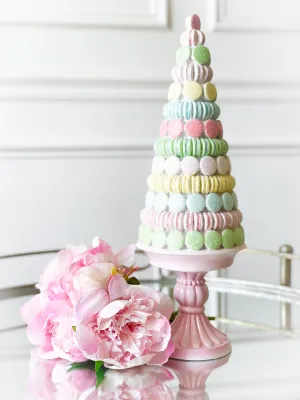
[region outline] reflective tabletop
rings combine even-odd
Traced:
[[[1,393],[6,400],[28,399],[32,400],[65,399],[80,400],[103,399],[107,400],[120,399],[216,399],[273,399],[300,400],[300,369],[298,363],[300,352],[300,315],[299,311],[300,299],[300,290],[265,284],[216,278],[208,278],[211,298],[207,305],[207,314],[212,315],[218,305],[218,314],[214,323],[227,333],[232,342],[233,350],[229,356],[222,359],[202,362],[189,362],[173,360],[162,366],[143,366],[121,371],[108,370],[102,384],[96,389],[96,378],[92,370],[76,370],[68,373],[69,366],[67,361],[42,361],[36,358],[34,349],[28,344],[25,328],[1,330],[0,358]],[[291,326],[287,326],[280,317],[285,308],[291,315]],[[160,283],[160,289],[170,292],[174,283],[170,280]]]

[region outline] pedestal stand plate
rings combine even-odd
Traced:
[[[233,248],[213,251],[208,250],[198,251],[178,251],[170,252],[167,250],[156,250],[138,243],[137,247],[144,251],[147,255],[151,264],[154,266],[176,272],[177,278],[177,282],[174,289],[174,296],[179,305],[179,312],[176,318],[172,324],[172,339],[175,345],[175,351],[170,358],[182,360],[208,360],[217,359],[228,355],[231,351],[231,344],[227,336],[213,326],[204,313],[205,308],[204,305],[208,299],[209,293],[204,277],[207,272],[226,268],[231,266],[237,253],[245,248],[245,245]]]

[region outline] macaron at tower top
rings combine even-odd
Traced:
[[[213,77],[210,52],[205,45],[205,36],[201,29],[200,18],[196,15],[186,18],[186,29],[180,36],[180,47],[176,53],[176,64],[172,71],[173,82],[168,89],[168,100],[163,109],[164,118],[160,125],[160,136],[153,145],[155,154],[152,164],[152,172],[147,181],[148,187],[144,208],[141,213],[141,223],[139,231],[139,243],[154,250],[166,249],[175,251],[231,249],[244,243],[244,231],[241,225],[243,215],[238,209],[237,197],[234,191],[235,181],[231,174],[231,164],[227,153],[229,149],[228,143],[223,139],[223,127],[219,118],[220,109],[217,103],[217,89],[211,81]]]

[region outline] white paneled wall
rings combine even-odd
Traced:
[[[251,247],[276,249],[284,242],[289,242],[300,253],[300,217],[298,209],[300,169],[300,135],[298,131],[300,91],[299,21],[300,3],[295,0],[253,0],[249,2],[238,0],[62,0],[11,0],[0,2],[0,178],[1,185],[0,208],[1,223],[0,238],[1,253],[63,246],[68,243],[89,242],[94,235],[100,235],[118,247],[136,241],[140,210],[143,205],[147,176],[150,170],[153,143],[156,137],[169,84],[185,16],[194,13],[200,14],[211,53],[226,139],[232,144],[230,151],[241,209],[244,213],[247,244]],[[264,261],[255,263],[241,255],[229,275],[278,281],[278,268],[265,266]],[[19,270],[27,264],[0,269],[0,283],[11,284],[11,270],[16,281],[36,279],[39,271],[36,264],[24,273]],[[295,272],[295,283],[300,283],[300,273]]]

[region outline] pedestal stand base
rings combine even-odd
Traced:
[[[152,265],[170,270],[175,271],[178,277],[174,290],[174,296],[179,304],[179,312],[176,318],[172,324],[172,339],[175,345],[175,350],[171,357],[172,359],[197,361],[218,359],[227,355],[231,352],[231,345],[228,337],[213,326],[204,314],[204,305],[208,298],[208,289],[204,277],[207,272],[231,266],[236,254],[245,247],[244,245],[239,247],[228,250],[209,251],[207,250],[195,252],[183,251],[171,253],[165,250],[157,251],[151,248],[146,248],[138,243],[138,247],[146,252]]]
[[[174,352],[170,358],[175,360],[194,361],[209,361],[219,359],[224,357],[230,355],[232,348],[231,343],[227,337],[227,342],[222,345],[211,348],[204,347],[200,348],[176,348]]]

